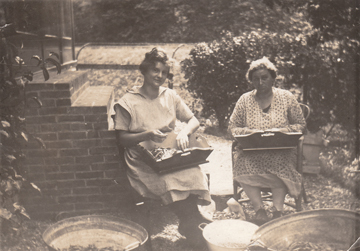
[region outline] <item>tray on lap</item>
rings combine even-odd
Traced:
[[[237,141],[241,146],[243,150],[257,150],[278,149],[289,149],[297,147],[299,139],[303,134],[300,132],[290,132],[286,133],[280,132],[258,132],[244,135],[233,135]]]
[[[146,141],[139,143],[144,149],[145,156],[149,164],[155,172],[160,173],[164,173],[193,167],[208,162],[206,159],[210,155],[213,150],[208,144],[205,138],[195,133],[189,136],[189,147],[183,151],[178,149],[176,141],[177,133],[171,132],[167,133],[167,137],[162,143],[158,143],[151,141]],[[163,157],[159,158],[159,156],[153,156],[155,152],[159,153],[160,152]]]

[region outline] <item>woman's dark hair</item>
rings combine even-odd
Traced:
[[[256,70],[263,69],[267,69],[272,77],[275,79],[277,76],[277,69],[273,63],[266,57],[263,57],[263,58],[256,60],[251,63],[249,68],[246,74],[246,78],[250,83],[252,80],[252,75]]]
[[[156,62],[160,62],[167,66],[168,68],[168,76],[166,76],[170,79],[172,78],[173,74],[170,73],[170,63],[166,53],[163,49],[155,47],[150,51],[145,54],[145,58],[142,62],[139,67],[140,71],[143,75],[150,69],[148,68],[154,67]]]

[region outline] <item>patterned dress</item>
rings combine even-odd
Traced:
[[[296,170],[296,149],[261,150],[253,151],[243,151],[238,145],[233,153],[234,164],[233,167],[233,178],[241,184],[265,188],[287,188],[289,194],[294,197],[298,197],[301,191],[301,176]],[[273,99],[270,108],[266,111],[262,110],[255,99],[256,90],[251,91],[243,94],[237,102],[233,112],[230,118],[229,129],[232,135],[237,135],[248,134],[247,129],[257,129],[264,130],[274,128],[287,128],[291,132],[303,132],[305,129],[305,122],[301,108],[296,99],[289,91],[276,88],[273,88]]]
[[[206,176],[202,171],[199,166],[164,174],[158,174],[153,171],[144,158],[144,151],[138,146],[125,148],[125,160],[129,168],[127,172],[128,178],[133,188],[141,195],[148,198],[161,199],[164,205],[177,201],[186,199],[191,194],[196,194],[199,199],[198,204],[209,204],[211,200]],[[123,130],[136,133],[151,130],[159,129],[163,132],[175,131],[175,123],[177,119],[185,123],[194,116],[192,112],[176,93],[175,91],[164,87],[160,87],[160,93],[157,98],[152,100],[148,99],[139,92],[139,87],[135,87],[129,91],[114,105],[115,113],[115,130]]]

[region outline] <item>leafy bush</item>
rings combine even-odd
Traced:
[[[44,147],[42,140],[31,135],[26,131],[25,122],[25,116],[24,112],[27,105],[27,101],[25,93],[27,83],[32,80],[33,72],[21,72],[22,66],[26,63],[19,57],[17,49],[14,45],[8,42],[6,37],[17,34],[12,25],[8,24],[0,28],[0,130],[0,223],[5,219],[11,222],[11,229],[16,230],[21,222],[23,217],[29,218],[24,208],[19,204],[18,195],[22,187],[26,184],[36,189],[40,189],[34,184],[29,182],[23,177],[22,162],[25,156],[22,151],[27,141],[32,139],[37,141]],[[32,57],[37,61],[37,67],[42,69],[45,80],[49,79],[49,74],[46,67],[48,63],[54,64],[60,74],[61,66],[54,58],[48,58],[43,60],[36,55]],[[41,105],[41,101],[35,98],[39,105]],[[15,78],[20,75],[22,77]]]
[[[294,48],[299,47],[304,47],[304,38],[300,36],[296,37],[286,34],[281,35],[264,31],[244,33],[236,38],[231,33],[227,32],[219,41],[214,41],[210,43],[198,43],[190,53],[190,58],[183,60],[182,65],[187,80],[187,88],[197,97],[202,99],[204,107],[204,115],[209,116],[214,112],[218,120],[220,127],[226,128],[228,120],[237,100],[244,92],[248,91],[252,88],[247,82],[245,76],[249,66],[252,61],[260,58],[266,56],[278,66],[280,75],[277,84],[282,85],[287,83],[286,88],[293,86],[289,82],[283,81],[286,77],[291,78],[290,71],[294,64],[293,60]]]
[[[358,169],[359,165],[359,159],[353,157],[353,151],[348,145],[344,145],[340,147],[330,147],[325,151],[321,155],[320,159],[322,164],[321,173],[323,176],[330,178],[338,183],[355,194],[360,199],[360,189],[359,185],[360,179],[360,173]]]
[[[360,187],[358,186],[360,179],[360,174],[357,170],[359,166],[359,162],[357,158],[354,150],[355,146],[352,141],[352,135],[338,125],[326,130],[330,131],[331,129],[331,134],[327,138],[330,142],[328,146],[322,150],[320,156],[321,170],[321,174],[325,177],[333,180],[345,188],[353,192],[356,197],[360,199]]]
[[[238,98],[240,94],[248,90],[248,86],[244,80],[247,65],[242,48],[238,42],[230,36],[226,36],[219,42],[215,42],[209,44],[205,43],[197,44],[194,49],[190,52],[191,58],[182,61],[182,67],[185,73],[185,78],[188,79],[187,84],[188,89],[196,98],[200,98],[203,102],[203,115],[208,118],[214,111],[220,127],[224,128],[226,126],[225,122],[228,118],[233,108],[233,104]]]
[[[254,31],[244,33],[240,36],[235,37],[230,33],[226,33],[220,40],[209,43],[198,43],[190,53],[190,57],[182,61],[182,66],[187,82],[187,88],[192,92],[194,96],[202,100],[204,109],[204,116],[209,116],[214,113],[219,122],[219,126],[225,128],[230,115],[238,98],[245,92],[250,89],[245,77],[246,72],[251,62],[264,56],[268,57],[277,66],[279,73],[276,84],[286,89],[294,90],[303,87],[303,97],[299,96],[305,103],[309,104],[312,110],[308,123],[308,129],[313,132],[328,124],[339,124],[350,131],[354,129],[354,116],[348,116],[354,112],[355,94],[353,89],[356,83],[354,74],[350,74],[349,70],[354,68],[351,53],[344,52],[341,45],[329,42],[324,44],[309,46],[311,34],[298,35],[271,33],[264,31]]]
[[[203,41],[210,41],[217,38],[222,30],[230,30],[237,35],[241,32],[260,28],[261,30],[276,31],[302,32],[308,23],[304,21],[304,15],[295,12],[290,13],[282,11],[268,0],[257,1],[249,0],[194,0],[141,0],[135,1],[131,0],[115,1],[93,0],[74,0],[75,36],[76,42],[121,42],[125,43],[134,42],[178,42],[189,43]]]
[[[360,173],[358,169],[359,165],[360,167],[359,159],[354,159],[351,163],[350,165],[345,167],[342,173],[344,182],[345,183],[345,187],[354,192],[354,194],[358,197],[356,198],[360,198],[360,189],[359,185],[360,181]]]

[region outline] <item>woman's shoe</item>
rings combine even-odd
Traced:
[[[272,220],[279,218],[283,215],[282,211],[275,210],[274,212],[273,210],[273,215]]]
[[[268,217],[266,212],[265,209],[261,208],[256,212],[255,219],[254,217],[253,223],[254,223],[260,226],[261,225],[269,221],[269,217]]]
[[[201,222],[195,219],[193,220],[189,219],[184,221],[185,220],[179,222],[178,232],[185,237],[188,244],[190,246],[193,248],[202,249],[202,248],[206,248],[207,245],[202,233],[202,232],[198,227]]]

